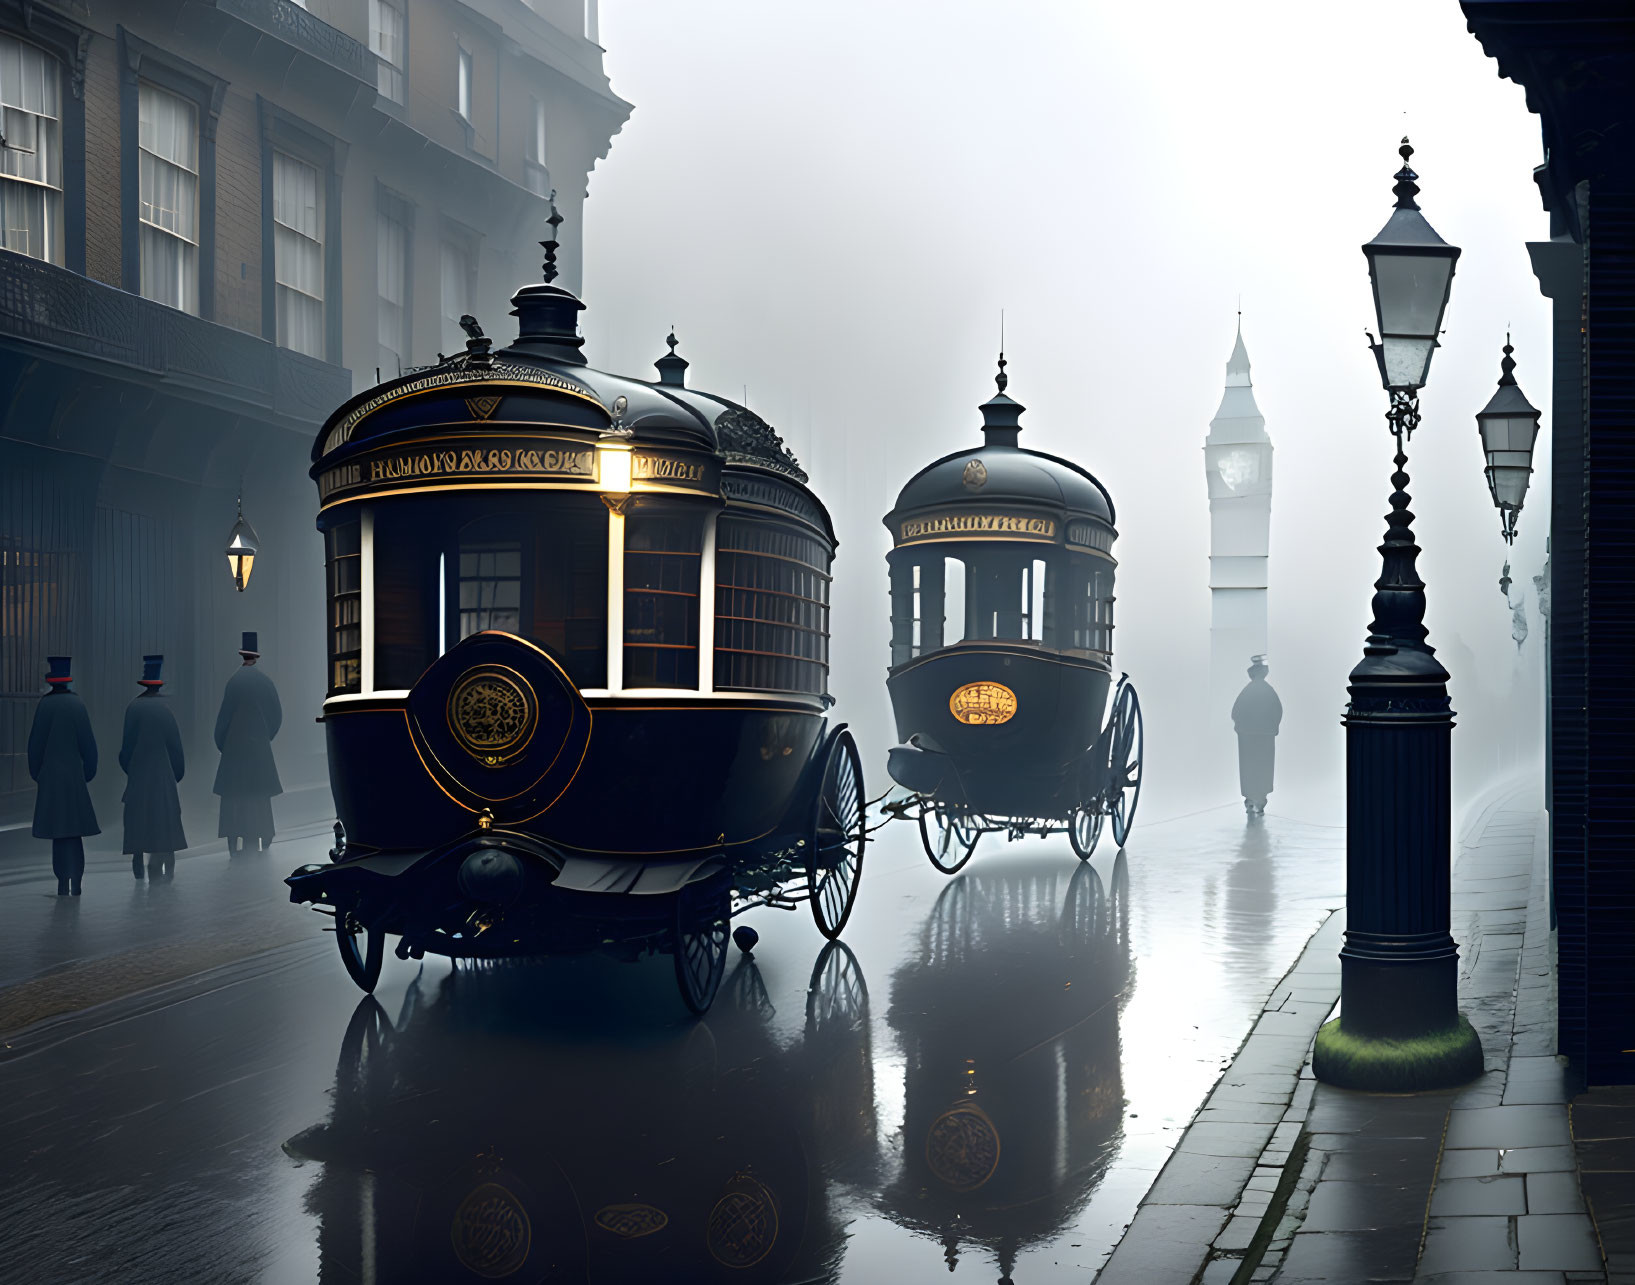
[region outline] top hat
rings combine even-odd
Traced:
[[[1261,675],[1269,671],[1265,663],[1265,657],[1262,653],[1251,657],[1251,663],[1248,672],[1252,678],[1257,675],[1257,670]]]
[[[260,655],[258,648],[258,639],[256,631],[243,631],[240,654],[245,656],[256,657]]]
[[[148,687],[158,687],[163,685],[161,670],[164,659],[163,655],[144,655],[143,659],[144,669],[143,677],[137,681],[142,685]]]
[[[45,680],[51,684],[66,684],[72,681],[70,673],[71,658],[67,656],[47,656],[48,672]]]

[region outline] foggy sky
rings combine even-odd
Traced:
[[[694,385],[747,401],[785,435],[834,515],[841,542],[835,585],[833,693],[875,750],[892,739],[883,699],[888,628],[882,516],[915,468],[979,438],[976,406],[990,395],[1002,307],[1012,395],[1025,404],[1023,444],[1074,458],[1108,485],[1119,511],[1117,668],[1130,671],[1147,707],[1152,769],[1232,798],[1230,770],[1214,779],[1184,754],[1208,676],[1208,515],[1200,447],[1220,397],[1240,293],[1256,396],[1275,446],[1270,613],[1271,676],[1289,711],[1279,749],[1284,782],[1339,773],[1345,674],[1361,655],[1391,473],[1384,396],[1362,333],[1374,323],[1362,245],[1387,219],[1399,137],[1411,134],[1427,219],[1463,252],[1409,461],[1432,640],[1451,667],[1458,636],[1476,658],[1454,674],[1457,767],[1494,751],[1472,735],[1477,685],[1497,698],[1510,687],[1515,649],[1496,581],[1505,557],[1473,418],[1493,391],[1507,322],[1523,388],[1546,417],[1512,568],[1520,586],[1541,568],[1548,514],[1549,310],[1531,274],[1524,242],[1549,236],[1531,170],[1542,159],[1537,120],[1467,31],[1456,3],[1397,0],[1360,9],[1299,3],[1169,6],[1018,2],[772,4],[760,0],[603,0],[601,33],[613,86],[636,110],[589,181],[585,268],[587,354],[592,365],[647,376],[673,323]],[[1544,633],[1529,591],[1531,664]],[[886,784],[879,756],[870,756],[871,795]]]

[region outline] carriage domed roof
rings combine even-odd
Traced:
[[[410,369],[353,397],[332,415],[313,446],[315,470],[332,452],[378,438],[411,438],[454,417],[502,420],[511,425],[535,423],[627,436],[635,445],[700,449],[723,457],[725,463],[763,467],[804,485],[808,477],[771,426],[747,408],[724,398],[685,386],[686,360],[676,355],[674,333],[669,336],[670,352],[658,361],[659,380],[649,381],[590,368],[583,355],[576,316],[585,306],[575,294],[557,284],[555,226],[561,222],[553,202],[543,281],[523,286],[511,299],[519,330],[514,342],[496,350],[473,316],[460,318],[468,337],[465,352],[440,357],[435,365]],[[495,414],[503,398],[503,414]]]
[[[1013,502],[1099,518],[1112,526],[1116,512],[1109,492],[1091,473],[1071,461],[1018,445],[1019,417],[1025,408],[1006,394],[1005,359],[1000,355],[996,395],[982,405],[984,443],[943,456],[916,473],[899,492],[894,513],[937,506]]]

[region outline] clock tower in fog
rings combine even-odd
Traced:
[[[1267,653],[1267,588],[1273,449],[1252,390],[1250,364],[1242,337],[1240,315],[1237,338],[1227,366],[1224,393],[1204,445],[1205,466],[1211,517],[1210,574],[1211,604],[1211,699],[1216,706],[1229,701],[1243,685],[1251,657]]]

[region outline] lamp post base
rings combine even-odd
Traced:
[[[1317,1034],[1313,1056],[1313,1073],[1318,1080],[1338,1087],[1379,1092],[1404,1093],[1457,1087],[1479,1077],[1485,1069],[1480,1039],[1468,1020],[1460,1013],[1452,1029],[1402,1039],[1356,1036],[1343,1030],[1343,1019],[1337,1018],[1324,1025]]]

